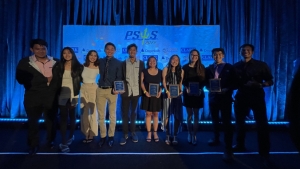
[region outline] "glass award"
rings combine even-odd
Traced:
[[[189,93],[190,95],[199,96],[201,94],[199,88],[199,83],[197,82],[190,82],[189,85]]]
[[[170,96],[171,98],[175,98],[178,97],[179,93],[179,86],[176,84],[170,84],[169,87]]]
[[[124,81],[114,81],[114,90],[117,92],[125,92]]]
[[[216,78],[218,79],[210,79],[209,82],[209,88],[210,92],[221,92],[221,78]]]
[[[156,97],[158,93],[159,89],[159,84],[149,83],[149,95],[151,96],[155,96]]]

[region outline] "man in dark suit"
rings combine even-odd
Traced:
[[[34,155],[38,151],[39,143],[39,119],[44,111],[45,122],[47,130],[47,142],[49,147],[53,148],[53,142],[56,134],[56,130],[54,124],[55,119],[57,111],[54,109],[57,108],[57,96],[61,83],[61,79],[59,76],[59,61],[52,57],[47,55],[47,42],[41,39],[33,39],[30,44],[30,49],[34,55],[28,57],[22,58],[19,62],[17,66],[16,73],[16,78],[19,84],[23,85],[25,89],[24,101],[24,105],[25,109],[28,119],[28,146],[30,147],[29,154]]]
[[[219,138],[220,126],[221,128],[219,117],[219,113],[221,113],[221,117],[224,134],[225,149],[223,157],[223,161],[228,161],[232,160],[233,155],[232,148],[232,144],[233,130],[231,122],[232,106],[233,99],[232,98],[232,94],[235,87],[236,75],[234,69],[232,65],[223,61],[225,53],[223,48],[215,48],[212,50],[212,54],[214,61],[214,63],[208,66],[205,71],[206,73],[207,84],[207,88],[210,90],[209,95],[209,105],[212,121],[214,132],[214,137],[208,141],[209,146],[214,146],[220,144]],[[220,80],[220,91],[213,90],[210,86],[210,80]]]
[[[136,58],[137,48],[136,44],[130,44],[127,48],[127,53],[129,54],[129,58],[122,62],[122,79],[124,82],[125,88],[125,92],[121,95],[122,99],[122,124],[123,136],[120,140],[120,145],[125,145],[128,137],[128,119],[130,113],[130,124],[131,138],[133,142],[138,142],[138,138],[135,132],[136,111],[140,95],[141,95],[141,90],[140,75],[142,71],[144,68],[144,62]]]

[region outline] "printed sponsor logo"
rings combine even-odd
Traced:
[[[147,61],[150,56],[154,56],[158,61],[158,55],[142,55],[142,57],[143,61]]]
[[[201,55],[201,59],[204,60],[212,60],[212,55]]]
[[[161,50],[165,53],[174,53],[178,52],[178,48],[163,48],[163,50]]]
[[[160,50],[158,49],[141,49],[141,53],[151,53],[160,52]]]
[[[193,49],[195,49],[195,47],[182,47],[181,49],[180,47],[180,52],[183,53],[188,53]]]
[[[78,47],[69,47],[73,49],[75,53],[78,53]]]
[[[122,48],[122,54],[127,54],[127,48]]]
[[[202,48],[198,51],[203,52],[211,52],[213,50],[211,49],[202,49]]]

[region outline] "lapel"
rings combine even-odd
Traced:
[[[225,66],[226,68],[226,63],[224,63],[224,65],[219,74],[219,78],[221,78],[223,73],[224,73],[225,70],[226,72]]]
[[[209,67],[210,73],[211,71],[212,78],[214,78],[215,72],[214,64],[211,64]]]

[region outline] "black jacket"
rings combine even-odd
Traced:
[[[127,58],[126,60],[122,62],[122,79],[124,82],[125,88],[125,92],[120,96],[124,97],[128,97],[128,82],[126,80],[126,62]],[[142,92],[141,91],[141,86],[140,79],[141,73],[144,69],[144,62],[141,60],[139,60],[139,75],[138,79],[139,89],[139,94],[140,96]]]
[[[72,73],[71,73],[73,85],[73,90],[74,96],[78,95],[80,91],[81,83],[83,81],[82,79],[82,75],[81,77],[84,68],[83,65],[80,65],[78,69],[77,69]],[[62,85],[62,80],[64,72],[64,66],[61,62],[60,67],[61,71],[59,72],[61,72],[60,77],[61,81],[60,82],[60,88]]]
[[[235,90],[237,87],[237,75],[234,68],[231,64],[227,63],[226,62],[222,70],[219,74],[219,78],[221,78],[221,88],[224,89],[224,88],[229,89],[224,93],[209,93],[210,100],[215,98],[214,97],[228,97],[228,99],[232,100],[232,96],[233,90]],[[209,90],[209,79],[213,79],[215,74],[215,69],[214,64],[212,64],[207,67],[206,68],[206,85]]]
[[[60,63],[58,59],[53,58],[54,62],[52,69],[52,79],[48,87],[48,84],[47,86],[48,79],[34,67],[30,61],[29,57],[25,57],[19,61],[16,71],[16,80],[17,80],[19,84],[23,85],[25,89],[24,100],[24,104],[25,108],[27,107],[31,107],[42,106],[46,108],[51,108],[57,95],[60,88],[61,83],[60,74],[60,70],[59,65]]]

